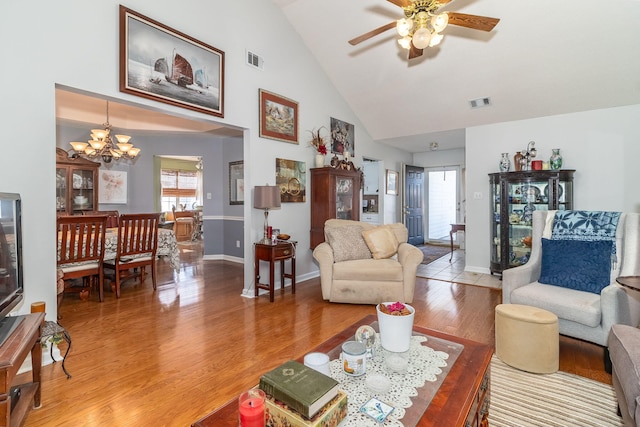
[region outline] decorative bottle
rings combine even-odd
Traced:
[[[521,153],[521,152],[518,151],[514,156],[514,170],[517,171],[521,171],[522,169],[522,165],[521,161],[523,157]]]
[[[507,153],[502,153],[502,158],[501,158],[499,166],[500,172],[508,172],[510,169],[511,163]]]
[[[552,154],[549,161],[551,170],[560,170],[562,166],[562,157],[560,154],[560,149],[552,149]]]

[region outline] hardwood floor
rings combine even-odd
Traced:
[[[293,296],[288,287],[283,294],[276,290],[275,303],[269,303],[268,295],[255,299],[241,298],[243,269],[241,265],[223,261],[202,261],[200,245],[181,246],[182,267],[179,273],[171,271],[166,260],[159,260],[158,290],[153,292],[150,278],[143,284],[124,283],[120,300],[107,290],[104,303],[98,303],[95,291],[86,303],[71,295],[62,303],[60,323],[69,330],[74,344],[65,364],[73,377],[67,380],[58,363],[42,367],[42,408],[30,412],[25,426],[187,426],[258,382],[262,373],[289,359],[298,357],[364,316],[376,313],[373,306],[328,303],[322,300],[318,278],[299,283]],[[416,309],[416,324],[492,345],[494,341],[494,306],[500,302],[500,290],[418,278],[413,305]],[[598,346],[563,337],[561,343],[560,369],[608,383],[612,380],[602,367],[603,350]],[[27,381],[27,373],[17,380]]]

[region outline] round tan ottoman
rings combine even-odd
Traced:
[[[534,373],[552,373],[557,371],[559,367],[559,336],[557,316],[549,311],[534,307],[516,304],[500,304],[495,307],[495,330],[496,354],[503,362],[515,368]]]

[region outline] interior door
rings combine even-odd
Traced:
[[[403,191],[403,211],[404,223],[408,230],[408,243],[415,245],[423,245],[425,240],[424,227],[424,209],[425,175],[423,167],[404,165],[403,172],[403,180],[404,184]]]

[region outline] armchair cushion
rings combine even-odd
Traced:
[[[333,251],[334,262],[338,262],[363,259],[371,259],[372,255],[363,238],[362,234],[363,228],[358,225],[348,225],[348,226],[332,228],[326,228],[325,232],[329,244]]]
[[[612,241],[551,240],[542,238],[542,253],[540,283],[600,294],[603,288],[610,284],[611,262],[611,251]]]
[[[389,258],[396,254],[398,249],[399,243],[393,232],[386,226],[380,226],[369,230],[362,231],[362,235],[374,259],[384,259]]]

